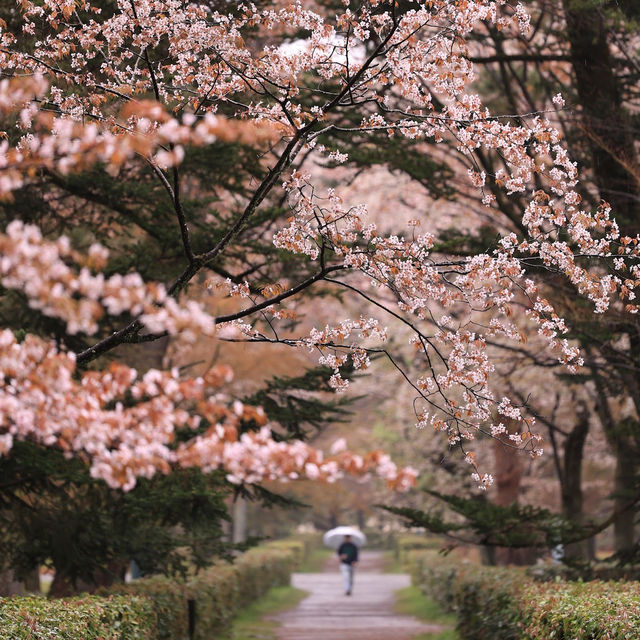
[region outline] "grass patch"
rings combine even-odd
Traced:
[[[267,615],[272,615],[292,608],[308,595],[308,592],[289,586],[272,588],[265,596],[253,603],[238,615],[234,621],[231,631],[225,636],[225,640],[275,640],[278,626],[276,622],[262,619]]]
[[[395,551],[391,550],[385,552],[383,558],[383,573],[407,573],[407,568],[404,563],[400,560]]]
[[[324,566],[329,558],[333,556],[336,552],[329,549],[320,547],[312,550],[297,570],[297,572],[304,573],[319,573],[323,572]]]
[[[459,636],[455,630],[456,620],[456,615],[443,613],[439,606],[432,600],[423,594],[421,590],[415,586],[410,586],[396,592],[395,611],[400,614],[415,617],[426,622],[450,627],[438,633],[427,633],[417,636],[412,640],[459,640]]]

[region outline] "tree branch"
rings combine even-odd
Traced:
[[[162,170],[149,160],[149,163],[157,177],[158,177],[171,199],[178,219],[185,254],[190,264],[195,261],[195,256],[193,252],[189,231],[184,210],[180,199],[179,184],[179,175],[177,167],[173,167],[174,188],[172,187]]]
[[[571,62],[574,57],[568,54],[523,54],[500,54],[489,56],[465,56],[471,62],[481,64],[513,62],[545,62],[554,61]]]
[[[292,288],[283,293],[266,300],[249,308],[239,311],[235,313],[217,317],[216,324],[234,321],[250,315],[282,301],[294,295],[307,288],[316,282],[325,279],[326,274],[347,269],[342,265],[334,265],[336,266],[326,268]]]
[[[346,269],[343,265],[335,265],[326,268],[290,289],[253,306],[235,313],[217,317],[214,323],[219,324],[240,319],[249,316],[299,293],[313,284],[325,278],[327,274]],[[90,361],[103,354],[118,345],[128,341],[127,338],[141,331],[144,326],[140,320],[134,320],[129,325],[105,338],[89,348],[76,355],[76,362],[80,364]],[[164,332],[159,334],[151,334],[142,336],[130,342],[147,342],[164,337],[168,334]]]
[[[304,127],[298,130],[283,151],[275,165],[269,171],[261,183],[243,212],[213,248],[199,256],[194,256],[187,267],[168,290],[169,295],[177,295],[202,267],[213,261],[220,254],[264,200],[286,167],[290,165],[304,145],[306,139],[318,122],[319,118],[315,118]],[[127,337],[142,330],[142,323],[137,319],[130,324],[77,355],[77,362],[82,363],[87,362],[126,341]],[[342,99],[360,79],[387,44],[397,29],[397,24],[396,21],[386,37],[375,49],[343,89],[333,99],[326,103],[323,111],[325,115],[339,105]],[[151,69],[152,80],[156,81]]]

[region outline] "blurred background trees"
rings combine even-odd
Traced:
[[[515,502],[542,508],[552,504],[563,525],[554,517],[541,526],[551,538],[565,539],[567,557],[581,561],[594,557],[595,545],[589,534],[607,522],[614,523],[600,543],[617,551],[621,560],[629,560],[638,550],[638,521],[640,430],[640,328],[635,316],[613,312],[594,317],[562,278],[540,269],[538,276],[545,281],[545,294],[566,314],[574,339],[584,351],[587,364],[580,375],[567,376],[555,360],[544,355],[533,334],[521,350],[499,343],[492,345],[502,373],[503,389],[531,407],[545,436],[545,459],[534,466],[496,440],[492,446],[497,487],[487,496],[472,496],[463,471],[442,442],[430,440],[433,434],[415,433],[410,415],[402,415],[401,400],[386,397],[384,385],[370,384],[370,395],[383,395],[379,434],[389,446],[421,469],[422,486],[445,490],[453,481],[469,496],[469,512],[478,501],[508,506]],[[636,234],[640,228],[640,170],[638,136],[640,61],[640,9],[636,3],[601,0],[534,0],[524,3],[532,16],[532,28],[527,36],[513,35],[488,24],[480,25],[468,50],[476,70],[475,89],[494,112],[505,114],[544,113],[558,121],[572,157],[580,164],[581,196],[594,210],[603,199],[610,203],[623,233]],[[527,203],[519,194],[508,195],[491,180],[486,184],[496,199],[490,214],[481,208],[477,193],[468,186],[466,172],[480,168],[492,177],[507,164],[498,154],[479,152],[470,157],[421,140],[410,145],[403,141],[400,154],[394,140],[377,143],[333,134],[350,156],[344,179],[352,181],[352,192],[367,198],[381,225],[393,226],[392,218],[386,215],[385,202],[394,201],[397,211],[415,214],[428,229],[441,228],[439,247],[458,256],[490,247],[505,229],[522,234],[521,214]],[[442,514],[443,503],[432,498],[410,498],[411,508],[428,505],[428,514]],[[566,102],[565,110],[549,114],[552,97],[560,91]],[[523,554],[504,551],[493,558],[507,562]],[[496,514],[489,509],[484,527]],[[519,518],[512,510],[510,527]]]

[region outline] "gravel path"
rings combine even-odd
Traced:
[[[272,617],[281,625],[277,631],[279,640],[409,640],[422,633],[442,631],[443,627],[424,623],[414,618],[395,614],[393,608],[395,591],[410,585],[410,577],[405,574],[386,574],[381,572],[382,554],[374,552],[361,552],[361,560],[357,568],[353,596],[344,596],[336,558],[326,565],[326,573],[308,574],[294,574],[292,582],[293,586],[307,591],[311,594],[295,608]]]

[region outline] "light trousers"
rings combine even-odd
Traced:
[[[353,588],[354,570],[354,566],[343,562],[340,562],[340,570],[342,575],[343,585],[345,592],[351,592]]]

